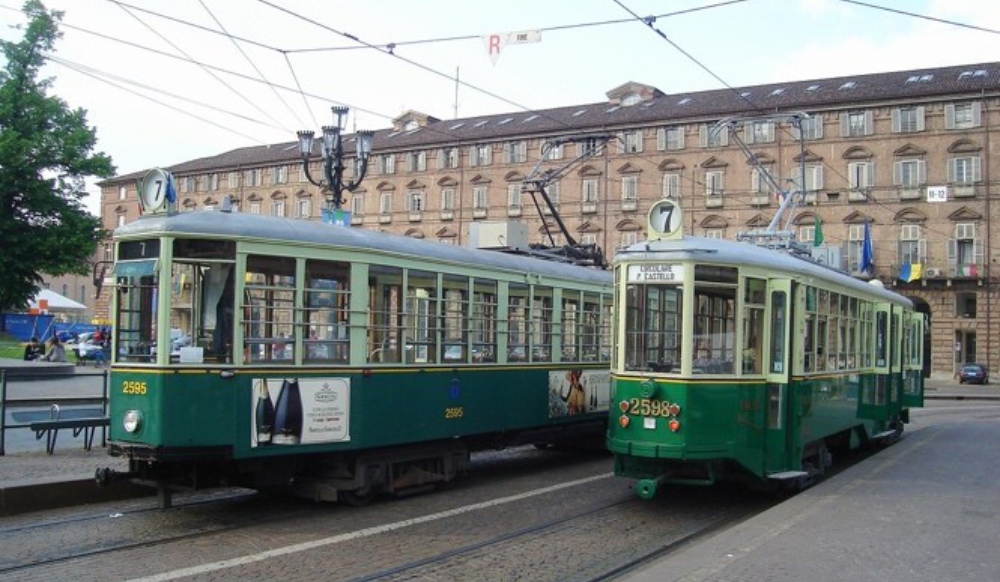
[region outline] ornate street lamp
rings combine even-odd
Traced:
[[[330,192],[330,202],[335,210],[340,210],[342,203],[344,190],[352,192],[359,186],[367,171],[374,133],[374,131],[357,131],[355,135],[356,140],[355,151],[357,162],[357,175],[354,180],[344,183],[343,174],[345,167],[343,157],[343,131],[349,108],[335,105],[332,109],[335,125],[323,127],[322,143],[321,144],[325,182],[314,180],[310,173],[309,163],[314,137],[314,131],[297,131],[300,154],[302,158],[306,177],[310,183]]]

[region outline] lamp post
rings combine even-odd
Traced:
[[[345,183],[343,179],[344,170],[343,131],[349,108],[340,106],[331,107],[334,117],[334,125],[323,127],[321,147],[325,182],[313,179],[309,169],[309,158],[312,153],[312,148],[315,132],[306,130],[297,132],[299,144],[299,151],[303,161],[303,166],[307,180],[314,185],[330,192],[330,202],[335,210],[340,210],[343,200],[342,194],[345,190],[352,192],[359,186],[367,171],[374,133],[373,131],[357,131],[355,135],[356,139],[355,153],[358,161],[357,168],[357,175],[354,180]]]

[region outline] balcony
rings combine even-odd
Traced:
[[[520,217],[522,214],[522,206],[519,204],[513,204],[508,206],[507,211],[507,217]]]
[[[597,214],[597,202],[582,202],[581,213],[586,214]]]
[[[364,216],[359,214],[352,214],[351,217],[351,224],[354,225],[362,225],[364,222]]]
[[[917,200],[921,199],[923,193],[921,188],[904,187],[899,189],[899,200]]]
[[[719,193],[707,195],[705,199],[705,208],[721,208],[723,205],[723,196]]]
[[[636,199],[623,199],[621,205],[621,211],[636,211],[638,206]]]
[[[450,221],[454,219],[454,215],[453,211],[449,209],[450,210],[442,210],[439,217],[441,221]]]
[[[476,219],[482,218],[486,218],[488,214],[487,208],[483,207],[477,207],[473,209],[473,218]]]
[[[408,222],[420,222],[422,219],[422,211],[414,211],[410,210],[408,214]]]
[[[969,184],[956,184],[951,187],[951,193],[954,198],[968,198],[975,197],[976,193],[976,189],[975,185]]]
[[[867,202],[869,199],[868,189],[855,189],[848,192],[848,202]]]
[[[379,223],[382,224],[387,224],[392,222],[392,214],[390,213],[381,213],[379,216]]]
[[[768,206],[771,201],[770,195],[763,193],[754,193],[751,195],[750,202],[751,206]]]

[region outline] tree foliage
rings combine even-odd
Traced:
[[[39,0],[27,0],[23,9],[28,19],[21,42],[0,41],[6,64],[0,75],[0,237],[4,247],[0,252],[0,311],[21,310],[39,289],[43,273],[52,276],[87,273],[98,243],[106,234],[101,228],[100,220],[87,212],[83,205],[86,177],[113,177],[115,169],[109,156],[93,152],[97,139],[95,130],[88,127],[85,110],[72,108],[60,98],[47,94],[52,80],[37,78],[60,35],[58,25],[63,13],[47,10]]]

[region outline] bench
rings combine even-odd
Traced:
[[[105,428],[110,426],[110,419],[106,417],[94,418],[61,419],[31,422],[29,426],[35,433],[36,439],[40,440],[44,434],[46,438],[46,450],[47,454],[53,454],[59,429],[73,429],[73,437],[79,436],[82,431],[84,438],[84,450],[90,451],[97,428]]]

